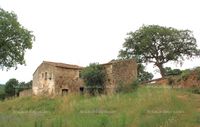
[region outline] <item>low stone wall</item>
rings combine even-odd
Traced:
[[[26,89],[28,90],[24,90],[19,93],[19,97],[30,96],[32,96],[32,89]]]

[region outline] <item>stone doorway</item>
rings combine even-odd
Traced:
[[[79,89],[81,94],[84,92],[84,87],[82,85]]]
[[[68,94],[68,89],[62,89],[62,96],[63,96]]]

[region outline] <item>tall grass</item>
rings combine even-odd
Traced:
[[[40,97],[26,97],[13,99],[0,102],[0,127],[161,127],[187,127],[198,126],[200,123],[200,115],[198,111],[200,103],[198,100],[200,97],[199,95],[194,95],[186,91],[172,89],[166,88],[154,87],[150,87],[140,87],[136,91],[129,93],[121,93],[109,95],[104,95],[93,97],[85,95],[76,95],[70,94],[64,97],[56,97],[52,98]]]

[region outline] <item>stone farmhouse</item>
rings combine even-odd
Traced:
[[[87,88],[84,86],[84,82],[82,78],[81,80],[80,74],[81,70],[85,68],[82,67],[77,65],[73,65],[53,62],[43,61],[36,70],[33,75],[32,94],[35,95],[62,95],[66,94],[70,92],[80,93],[85,92]],[[110,62],[105,64],[101,64],[103,67],[106,73],[106,79],[105,84],[106,88],[105,93],[110,93],[114,92],[119,84],[124,84],[122,85],[128,84],[134,81],[137,77],[137,63],[133,60],[114,60]]]

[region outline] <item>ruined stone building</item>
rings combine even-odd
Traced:
[[[84,83],[80,76],[80,72],[84,68],[76,65],[72,65],[61,63],[50,62],[44,61],[45,62],[41,63],[34,73],[33,76],[33,82],[32,89],[33,95],[61,95],[65,94],[69,92],[84,92],[85,90]],[[137,77],[137,65],[135,61],[133,60],[120,60],[118,61],[112,61],[108,63],[102,65],[106,73],[106,79],[105,84],[106,88],[106,92],[111,93],[109,92],[114,92],[117,87],[118,84],[124,85],[129,84],[134,81]]]
[[[33,83],[32,85],[33,95],[60,95],[68,92],[79,91],[83,84],[83,80],[79,77],[80,72],[82,69],[82,67],[76,65],[72,65],[60,63],[51,62],[43,61],[45,62],[41,63],[34,73],[33,76]]]

